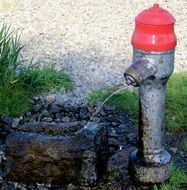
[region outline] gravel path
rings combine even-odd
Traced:
[[[35,60],[41,60],[49,63],[54,64],[58,67],[64,67],[65,71],[70,74],[76,84],[76,89],[71,96],[78,97],[77,101],[86,96],[91,90],[99,88],[103,86],[120,85],[124,85],[123,73],[125,69],[131,61],[132,55],[132,48],[130,44],[130,40],[134,25],[134,17],[141,11],[147,8],[153,4],[156,0],[134,0],[132,1],[122,0],[49,0],[0,0],[0,20],[5,21],[10,24],[15,28],[22,28],[22,42],[27,44],[24,49],[23,56],[28,59],[35,58]],[[161,6],[172,12],[176,19],[176,31],[178,39],[178,44],[176,54],[176,59],[175,72],[179,72],[187,69],[187,65],[185,62],[187,59],[187,0],[158,0]]]

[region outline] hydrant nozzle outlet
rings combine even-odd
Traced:
[[[126,80],[128,86],[129,85],[133,85],[135,87],[139,86],[142,82],[149,78],[154,78],[154,75],[157,70],[156,64],[155,64],[154,60],[147,58],[146,59],[142,58],[142,59],[135,62],[125,71],[124,76]]]

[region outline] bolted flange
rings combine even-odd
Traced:
[[[138,157],[137,150],[133,151],[130,156],[129,169],[131,176],[133,176],[135,182],[140,183],[147,184],[160,183],[167,180],[171,176],[172,166],[172,160],[171,156],[167,151],[163,151],[163,153],[159,156],[162,160],[162,156],[164,160],[165,159],[167,158],[167,162],[163,162],[151,164],[144,163],[140,157]]]

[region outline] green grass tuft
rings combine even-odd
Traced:
[[[18,116],[29,109],[31,105],[30,103],[32,98],[37,95],[41,95],[41,93],[50,91],[55,92],[57,91],[64,92],[73,88],[73,84],[69,77],[65,74],[63,70],[57,71],[54,67],[47,65],[42,68],[38,66],[42,63],[35,63],[35,64],[31,61],[29,65],[21,58],[21,51],[23,47],[20,44],[20,37],[15,31],[11,31],[10,27],[4,24],[0,30],[0,114],[6,114],[10,116]]]
[[[154,188],[154,190],[181,190],[186,188],[187,180],[187,172],[184,171],[178,168],[174,167],[173,168],[172,175],[169,181],[169,183],[164,183],[159,187],[155,185]]]
[[[173,131],[178,132],[182,132],[187,131],[187,72],[185,72],[181,73],[173,74],[169,81],[168,82],[167,86],[166,107],[166,123],[167,127]],[[113,106],[119,110],[128,112],[136,120],[138,120],[139,112],[139,105],[138,94],[123,90],[111,97],[106,103],[107,104]],[[88,101],[95,103],[96,102],[102,102],[113,93],[117,90],[119,89],[117,88],[105,88],[107,89],[95,91],[89,96]]]
[[[67,74],[64,73],[63,69],[59,70],[57,70],[52,66],[46,64],[44,67],[40,68],[35,64],[35,65],[28,67],[27,67],[20,73],[19,78],[22,83],[25,87],[25,88],[34,93],[40,93],[45,91],[56,92],[56,91],[64,93],[65,92],[68,90],[72,90],[74,85],[73,84],[73,83]]]
[[[187,72],[183,72],[181,73],[177,73],[172,75],[172,76],[169,80],[167,86],[166,106],[166,125],[172,130],[178,132],[187,131]]]
[[[0,114],[3,115],[5,114],[11,116],[18,116],[22,114],[24,112],[29,110],[31,105],[29,100],[33,97],[27,93],[23,87],[17,86],[9,86],[11,87],[5,86],[0,86]]]

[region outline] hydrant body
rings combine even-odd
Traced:
[[[130,164],[129,169],[136,182],[147,183],[159,183],[168,179],[171,175],[172,160],[171,156],[164,148],[165,143],[164,140],[165,116],[165,99],[166,83],[173,71],[174,67],[174,56],[176,43],[176,39],[174,31],[174,24],[175,20],[169,12],[159,7],[158,4],[154,4],[153,7],[142,12],[136,17],[136,26],[132,37],[133,53],[133,64],[124,73],[128,85],[139,86],[140,102],[139,137],[138,149],[130,154]]]

